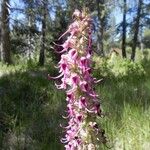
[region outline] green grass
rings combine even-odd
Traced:
[[[25,149],[30,150],[64,150],[63,146],[60,142],[60,137],[64,136],[63,130],[59,125],[65,123],[65,121],[62,117],[65,113],[66,105],[64,92],[57,90],[54,85],[54,81],[47,81],[47,75],[48,71],[52,75],[56,74],[55,70],[49,71],[45,68],[31,68],[19,66],[1,66],[0,70],[1,74],[0,79],[0,149],[6,149],[21,150]],[[106,135],[108,140],[108,145],[114,150],[149,150],[150,144],[150,91],[150,86],[149,65],[147,65],[147,75],[144,80],[140,80],[135,83],[130,78],[130,81],[117,79],[104,79],[103,83],[102,83],[96,87],[97,91],[100,95],[103,109],[105,113],[105,118],[101,118],[98,120],[103,126],[106,131]],[[107,148],[102,145],[102,150]]]
[[[150,83],[148,87],[147,80],[146,81],[142,83],[132,84],[133,83],[128,84],[122,81],[116,82],[118,81],[109,81],[103,85],[102,84],[99,88],[98,86],[98,92],[101,93],[102,97],[102,104],[104,108],[103,108],[105,113],[106,111],[106,116],[104,120],[99,120],[102,121],[106,131],[107,136],[109,141],[111,141],[107,143],[115,150],[148,150],[148,149],[150,145],[150,117],[149,119],[150,113],[150,92],[149,94]]]

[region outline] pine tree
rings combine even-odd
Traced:
[[[11,64],[12,63],[11,59],[11,55],[10,53],[11,49],[10,38],[9,20],[9,0],[2,0],[1,5],[1,51],[2,61],[5,63]]]

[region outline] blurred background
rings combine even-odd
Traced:
[[[54,43],[61,45],[64,41],[65,37],[59,40],[58,39],[67,29],[69,24],[73,21],[72,14],[75,9],[82,10],[83,6],[88,8],[93,20],[93,76],[104,80],[96,88],[100,96],[103,110],[106,115],[104,118],[98,118],[98,122],[104,126],[108,140],[108,146],[115,150],[149,150],[150,148],[150,62],[150,0],[68,0],[0,0],[0,149],[5,150],[63,150],[64,148],[60,141],[64,134],[63,130],[59,124],[65,124],[66,120],[62,119],[62,115],[65,115],[66,106],[65,95],[63,91],[59,91],[54,87],[54,82],[47,79],[48,73],[54,76],[58,74],[58,70],[54,68],[60,59],[60,55],[55,52],[63,49],[61,46],[56,46]],[[109,149],[102,145],[100,149]]]

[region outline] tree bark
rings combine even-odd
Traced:
[[[125,58],[126,58],[126,19],[127,7],[126,0],[124,0],[123,14],[123,18],[122,29],[122,57]]]
[[[105,17],[101,18],[101,28],[100,26],[101,39],[100,44],[101,42],[101,52],[102,56],[105,56],[104,49],[104,18]]]
[[[46,35],[46,24],[47,10],[47,1],[46,1],[44,2],[43,3],[43,9],[42,24],[42,28],[41,43],[40,53],[39,60],[39,65],[42,66],[44,65],[45,61],[45,49]]]
[[[104,4],[104,0],[98,0],[96,1],[97,5],[98,18],[100,25],[100,26],[98,30],[97,37],[97,49],[99,54],[100,52],[100,55],[105,56],[104,51],[104,42],[103,44],[104,40],[104,21],[105,17],[103,14],[103,17],[101,12],[103,11],[103,9],[101,10],[100,8],[100,4],[103,5]]]
[[[1,7],[2,14],[1,21],[1,48],[2,56],[2,60],[4,63],[11,64],[11,57],[10,52],[11,48],[10,39],[9,21],[9,0],[2,0]]]
[[[32,46],[31,42],[32,43],[31,41],[32,37],[30,29],[32,25],[32,21],[30,13],[28,16],[28,28],[29,26],[28,33],[28,37],[27,41],[28,45],[27,56],[28,60],[31,60]]]
[[[1,30],[2,26],[2,22],[1,17],[3,16],[0,16],[0,61],[2,61],[2,35]],[[0,2],[0,7],[3,8],[1,6],[2,4]]]
[[[143,0],[139,0],[138,4],[137,15],[135,22],[134,31],[134,36],[132,42],[132,47],[131,60],[134,61],[135,59],[136,49],[138,37],[140,23],[141,13],[142,8]]]

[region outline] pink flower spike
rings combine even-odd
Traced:
[[[71,99],[72,101],[73,97],[73,94],[72,93],[68,93],[67,95],[67,99]]]
[[[77,60],[78,54],[76,49],[71,49],[68,53],[69,55],[73,60]]]
[[[75,73],[72,77],[72,82],[74,85],[78,85],[80,80],[79,75],[78,77]]]
[[[66,63],[62,63],[60,66],[60,72],[66,72],[67,68],[67,64]]]
[[[74,34],[79,32],[79,25],[77,21],[76,21],[70,25],[68,30],[63,34],[60,36],[58,40],[59,40],[68,33],[71,33],[71,37],[74,35],[76,35]]]
[[[64,74],[62,72],[61,74],[55,77],[51,77],[48,73],[48,78],[49,80],[53,79],[57,79],[62,77]]]
[[[59,40],[69,32],[69,30],[68,30],[60,36],[58,40]]]
[[[74,40],[73,40],[69,38],[62,46],[66,52],[69,48],[73,47],[74,43]]]
[[[73,14],[73,18],[74,16],[80,18],[82,15],[82,13],[78,10],[76,9]]]
[[[55,84],[58,89],[64,89],[66,92],[66,97],[67,107],[66,114],[64,118],[68,120],[68,123],[66,127],[64,127],[65,135],[60,141],[65,144],[65,149],[68,150],[93,150],[91,149],[97,150],[99,149],[100,141],[99,139],[105,138],[103,134],[101,134],[101,130],[96,122],[98,116],[102,115],[100,102],[99,101],[99,97],[95,90],[94,85],[102,80],[97,80],[92,77],[92,45],[92,18],[88,15],[86,11],[80,12],[79,10],[75,10],[74,14],[73,12],[74,22],[70,24],[66,32],[61,35],[59,39],[68,34],[67,40],[61,45],[56,46],[63,46],[63,50],[59,53],[66,52],[63,54],[61,54],[61,59],[58,64],[59,71],[60,75],[56,77],[48,77],[51,79],[56,79],[61,78],[59,85]]]
[[[81,83],[80,81],[80,87],[82,91],[87,92],[89,91],[89,87],[90,88],[87,82],[86,81],[82,81]],[[88,94],[89,94],[90,93],[88,93]]]
[[[99,80],[94,79],[94,83],[96,83],[96,84],[101,82],[102,80],[103,82],[103,79],[99,79]]]
[[[82,117],[83,116],[79,115],[77,117],[78,122],[81,122],[82,121]]]
[[[55,49],[54,49],[56,53],[60,54],[66,51],[66,49],[64,49],[60,51],[59,51]],[[56,44],[54,41],[53,43],[54,45],[62,47],[62,45]]]

